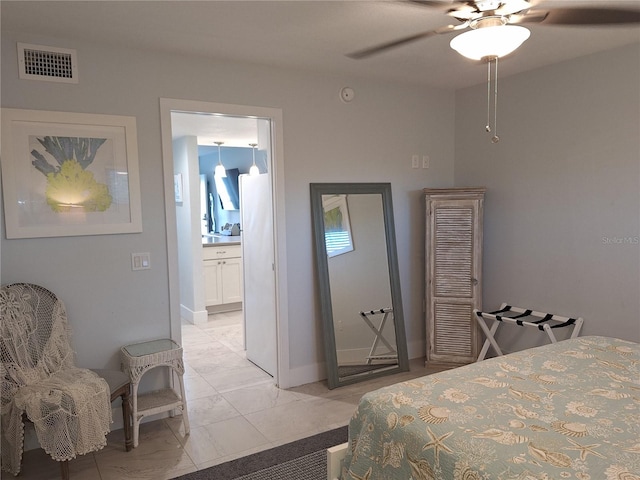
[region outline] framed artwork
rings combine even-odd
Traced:
[[[7,239],[130,233],[142,232],[136,125],[135,117],[13,109],[3,108],[1,112],[2,138],[2,176],[6,233]]]
[[[353,251],[354,249],[348,210],[347,195],[323,195],[322,200],[324,216],[325,240],[327,255],[329,258]]]

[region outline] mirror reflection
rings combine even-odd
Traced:
[[[408,370],[408,364],[397,267],[390,184],[311,184],[316,249],[329,383],[330,388],[385,374]]]

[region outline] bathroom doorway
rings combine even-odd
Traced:
[[[282,171],[282,159],[281,110],[178,100],[161,99],[165,180],[165,186],[175,180],[180,160],[174,150],[174,140],[179,137],[191,137],[190,142],[217,149],[219,163],[221,158],[224,166],[225,157],[220,155],[220,145],[212,146],[214,141],[224,141],[228,148],[234,143],[257,143],[252,152],[260,171],[260,180],[252,178],[244,171],[240,172],[240,196],[252,191],[255,180],[262,185],[261,200],[251,194],[253,208],[257,205],[264,210],[256,217],[266,220],[266,224],[256,225],[253,220],[248,220],[247,231],[239,221],[242,237],[244,290],[243,309],[247,358],[272,375],[276,384],[286,389],[288,382],[288,336],[285,289],[286,261],[284,239],[277,235],[277,231],[284,231],[283,197],[281,188],[275,188],[283,184]],[[200,216],[200,173],[199,168],[193,184],[198,186],[194,206],[199,212],[192,225],[194,232],[190,241],[194,266],[193,283],[195,303],[203,306],[202,284],[197,280],[203,276],[199,267],[202,262],[202,246],[198,249],[196,239],[202,235],[202,220]],[[173,263],[170,258],[170,295],[172,303],[171,335],[179,339],[180,308],[176,316],[175,302],[180,303],[184,284],[188,283],[178,261]],[[177,224],[177,204],[173,198],[166,198],[167,231]],[[241,138],[242,132],[233,133],[234,126],[243,123],[257,125],[252,137]],[[176,228],[176,240],[172,249],[168,237],[169,257],[174,253],[177,261],[183,247],[178,238],[179,228]],[[260,357],[266,352],[271,352],[266,360]],[[272,314],[265,316],[265,304]],[[242,213],[243,220],[253,218]],[[265,341],[273,346],[265,350]],[[215,229],[214,235],[225,233]],[[172,266],[178,267],[172,272]]]

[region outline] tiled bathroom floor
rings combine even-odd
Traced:
[[[156,480],[169,479],[348,424],[356,404],[363,393],[386,385],[432,373],[425,368],[423,360],[411,362],[411,371],[330,390],[326,386],[326,382],[319,382],[284,390],[275,387],[270,376],[246,360],[243,348],[242,311],[210,315],[206,325],[183,324],[182,332],[185,366],[185,384],[191,430],[190,435],[185,436],[180,416],[149,421],[141,425],[139,447],[125,453],[122,429],[114,431],[108,435],[108,445],[98,452],[79,457],[70,462],[71,480]],[[40,449],[25,451],[20,478],[24,480],[58,480],[60,476],[59,464],[51,459]]]

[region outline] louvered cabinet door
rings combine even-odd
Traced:
[[[426,225],[425,258],[426,288],[427,362],[464,364],[476,361],[480,345],[480,332],[472,316],[474,308],[481,309],[482,221],[484,188],[467,189],[425,189]]]

